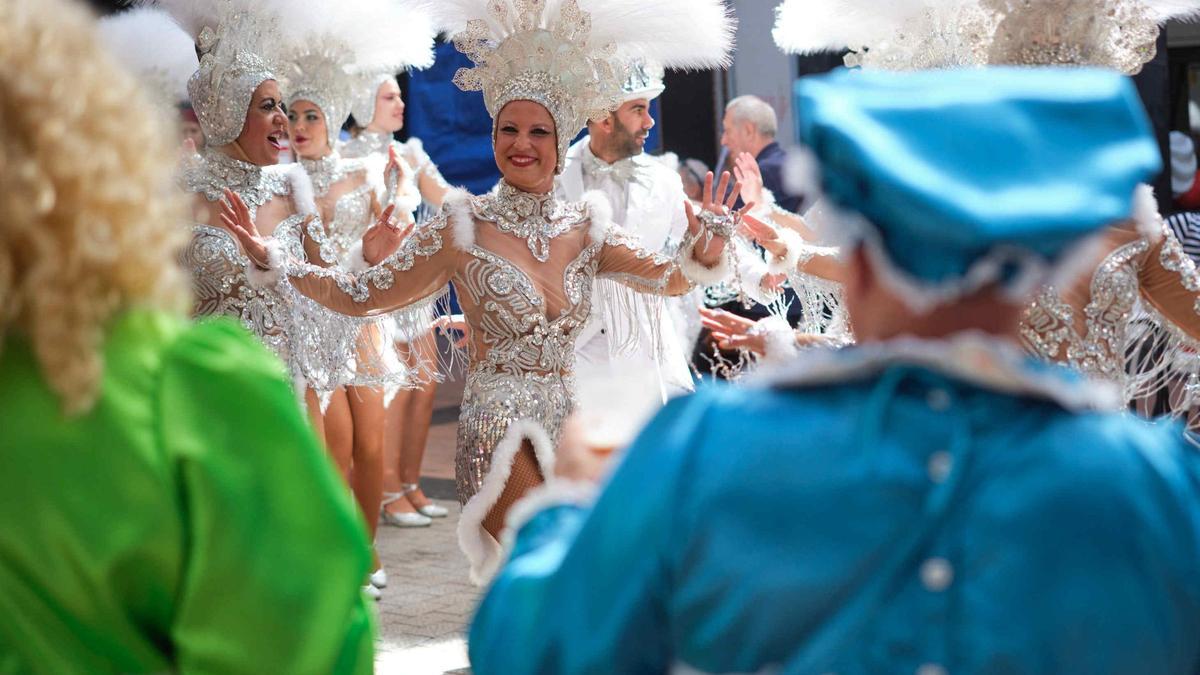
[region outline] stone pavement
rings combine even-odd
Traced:
[[[465,625],[478,600],[479,590],[468,581],[466,560],[458,548],[455,533],[459,509],[457,501],[437,499],[438,503],[450,509],[450,517],[436,520],[432,526],[425,528],[398,528],[381,525],[377,538],[377,545],[390,581],[379,604],[379,632],[376,662],[378,675],[440,675],[447,672],[464,672],[468,664],[464,636]]]
[[[435,520],[432,526],[425,528],[399,528],[381,525],[377,535],[377,546],[390,581],[379,604],[379,633],[377,645],[376,672],[380,675],[441,675],[445,673],[469,673],[464,634],[466,624],[478,600],[480,591],[468,581],[468,564],[457,546],[456,530],[460,508],[455,497],[453,462],[458,409],[462,394],[462,379],[461,375],[439,386],[422,474],[422,486],[427,495],[450,511],[450,517]]]

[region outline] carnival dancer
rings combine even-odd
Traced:
[[[391,166],[373,169],[366,160],[342,158],[335,148],[338,134],[348,115],[358,79],[383,68],[423,67],[432,64],[433,28],[426,12],[406,10],[404,5],[376,0],[330,0],[305,4],[303,11],[289,12],[281,31],[288,39],[280,57],[290,130],[291,146],[312,187],[311,202],[317,209],[304,228],[292,229],[309,262],[353,271],[364,269],[360,247],[362,236],[382,213],[374,185],[382,184]],[[382,495],[385,396],[410,383],[392,345],[393,317],[385,317],[357,328],[353,336],[354,354],[324,410],[325,441],[361,507],[372,540],[375,534]],[[388,580],[377,554],[366,592],[377,599]],[[411,224],[411,214],[404,209],[395,214],[400,223]],[[375,28],[364,34],[363,25]]]
[[[558,193],[566,200],[579,200],[585,192],[594,190],[605,196],[612,211],[614,223],[639,238],[644,249],[672,254],[686,234],[687,220],[683,204],[686,199],[678,173],[644,153],[644,142],[655,123],[650,114],[650,103],[665,90],[662,69],[654,64],[631,63],[631,74],[622,86],[621,105],[600,120],[588,120],[588,133],[568,149],[564,169],[558,183]],[[694,389],[688,359],[692,344],[680,344],[675,323],[684,319],[683,312],[695,313],[700,302],[695,293],[671,299],[642,295],[613,281],[598,280],[593,290],[593,311],[577,341],[576,352],[578,383],[581,390],[602,386],[606,380],[619,377],[623,398],[664,402],[670,397]],[[688,45],[701,53],[727,54],[731,46],[728,33],[712,33],[721,43]]]
[[[553,196],[554,175],[561,171],[570,140],[589,118],[602,116],[615,107],[625,63],[613,61],[614,52],[680,67],[720,64],[723,54],[674,61],[660,49],[666,28],[698,21],[691,5],[670,12],[638,2],[594,2],[584,12],[574,0],[552,2],[460,0],[440,5],[456,44],[478,65],[460,71],[454,81],[464,90],[481,90],[494,122],[495,154],[503,179],[494,192],[478,197],[453,190],[440,215],[415,231],[388,260],[355,277],[297,264],[256,233],[251,215],[235,196],[225,215],[238,229],[240,242],[261,266],[285,271],[292,288],[339,312],[358,316],[392,310],[439,293],[453,281],[470,330],[468,373],[458,430],[456,473],[460,500],[464,505],[458,536],[477,582],[485,582],[499,561],[499,537],[508,507],[529,489],[553,476],[554,444],[562,420],[572,408],[575,340],[590,313],[593,279],[612,278],[649,294],[679,295],[726,276],[725,244],[737,221],[729,206],[736,200],[737,187],[727,196],[731,176],[724,174],[716,188],[708,177],[702,213],[696,215],[688,203],[689,234],[675,260],[643,249],[611,222],[606,201],[597,196],[572,204]],[[724,8],[717,6],[698,30],[727,30]]]
[[[1110,411],[1118,392],[1022,353],[1017,327],[1032,289],[1020,281],[1071,261],[1076,243],[1134,215],[1134,189],[1161,166],[1157,147],[1133,85],[1117,73],[1094,69],[981,68],[911,73],[842,71],[801,81],[796,99],[802,137],[821,164],[818,184],[846,227],[846,303],[859,344],[842,350],[812,350],[752,389],[715,387],[669,404],[633,445],[592,506],[585,505],[587,485],[559,480],[513,508],[511,557],[485,596],[469,634],[474,673],[697,672],[720,673],[1194,673],[1200,666],[1200,583],[1193,572],[1200,563],[1200,459],[1171,422],[1155,425]],[[569,425],[557,466],[565,476],[596,479],[598,456],[572,445]],[[1061,207],[1063,190],[1085,197],[1066,212]],[[998,205],[995,194],[1020,194],[1022,198]]]
[[[13,673],[181,673],[350,675],[372,673],[373,619],[359,585],[370,567],[366,536],[350,500],[306,422],[279,361],[232,318],[189,322],[190,282],[175,260],[191,233],[180,226],[190,201],[173,186],[178,155],[173,101],[122,70],[95,38],[95,20],[79,2],[0,0],[0,174],[0,518],[0,670]],[[141,74],[160,69],[170,49],[168,32],[135,33],[145,61],[121,59]],[[164,26],[142,13],[133,24]]]
[[[380,513],[385,523],[399,527],[421,527],[430,525],[433,518],[447,517],[448,510],[432,502],[422,491],[419,483],[420,471],[431,422],[437,385],[441,378],[436,340],[430,326],[434,319],[434,307],[430,304],[422,316],[411,310],[403,314],[413,320],[398,322],[395,333],[398,352],[407,370],[414,374],[413,386],[399,390],[387,406],[384,451],[384,505]],[[418,138],[412,136],[405,142],[396,141],[393,135],[404,127],[405,106],[394,70],[371,74],[356,87],[352,110],[355,123],[361,127],[356,135],[339,146],[342,156],[368,158],[379,166],[395,161],[394,168],[388,171],[385,182],[380,184],[378,198],[421,223],[439,208],[450,188]]]
[[[276,166],[288,130],[282,94],[270,61],[278,56],[283,43],[279,22],[286,6],[245,0],[161,0],[161,4],[194,40],[201,63],[188,82],[188,90],[208,144],[195,161],[188,162],[182,180],[186,191],[193,194],[193,236],[184,253],[184,263],[192,272],[196,315],[227,315],[239,319],[288,365],[298,393],[304,396],[317,433],[324,437],[318,392],[328,393],[336,387],[355,344],[344,337],[354,334],[357,322],[309,311],[276,284],[278,275],[259,274],[221,220],[222,204],[233,194],[248,208],[269,236],[302,229],[316,211],[308,178],[300,165]],[[370,239],[397,241],[400,233],[390,226],[373,228]]]

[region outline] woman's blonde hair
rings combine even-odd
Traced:
[[[102,350],[107,323],[118,313],[135,306],[182,312],[187,306],[187,286],[176,259],[186,238],[183,196],[173,184],[177,156],[168,144],[177,134],[163,110],[154,106],[132,75],[120,69],[100,45],[94,31],[94,18],[70,0],[0,0],[0,346],[7,334],[17,331],[29,337],[42,373],[69,413],[88,411],[96,399],[103,370]]]

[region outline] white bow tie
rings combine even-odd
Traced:
[[[625,158],[610,165],[592,155],[586,155],[584,163],[584,172],[590,177],[597,179],[608,178],[618,185],[631,182],[640,183],[642,178],[638,165],[630,158]]]

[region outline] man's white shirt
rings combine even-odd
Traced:
[[[665,311],[655,313],[649,309],[656,300],[648,299],[631,307],[626,303],[608,302],[610,291],[599,282],[594,289],[592,315],[581,332],[576,347],[577,371],[582,388],[591,373],[609,373],[618,368],[630,387],[657,389],[664,398],[692,390],[693,386],[688,360],[692,348],[687,333],[678,323],[684,318],[680,312],[696,312],[697,300],[689,295],[682,300],[668,299]],[[587,191],[598,191],[607,197],[613,211],[613,223],[639,238],[645,250],[674,255],[687,230],[687,219],[683,204],[686,198],[679,175],[644,153],[610,165],[595,157],[590,148],[590,137],[586,136],[568,149],[563,174],[558,178],[557,191],[562,199],[577,201]],[[614,323],[629,322],[635,317],[608,317],[605,313],[614,311],[636,313],[636,345],[615,356],[608,342]],[[661,348],[656,350],[652,335],[661,332]]]

